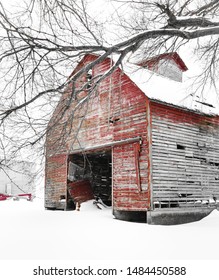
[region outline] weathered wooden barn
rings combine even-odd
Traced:
[[[112,206],[113,215],[119,219],[134,221],[143,221],[153,224],[174,224],[198,220],[217,208],[219,203],[219,115],[203,113],[195,107],[191,109],[185,104],[181,105],[178,101],[172,102],[174,94],[177,100],[180,91],[183,72],[188,69],[178,54],[172,53],[149,59],[136,64],[128,63],[103,80],[95,89],[91,91],[93,77],[104,74],[112,65],[112,60],[108,58],[93,67],[91,72],[84,74],[73,87],[81,89],[86,82],[83,91],[79,91],[76,98],[71,97],[73,84],[69,84],[61,98],[48,126],[46,148],[45,208],[50,209],[74,209],[77,202],[81,202],[94,198],[100,198],[108,205]],[[89,53],[78,64],[72,75],[82,67],[92,62],[97,56]],[[150,96],[150,83],[154,79],[155,96]],[[168,83],[172,85],[172,97],[168,87]],[[214,107],[199,101],[204,106]],[[165,100],[165,90],[169,93]]]

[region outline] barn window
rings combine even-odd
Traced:
[[[87,82],[87,87],[86,85],[87,89],[90,89],[92,85],[91,81],[92,79],[92,69],[91,69],[87,72],[86,76]]]
[[[185,146],[181,145],[182,144],[177,144],[177,149],[180,150],[185,150]]]

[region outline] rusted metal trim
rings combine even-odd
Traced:
[[[111,148],[115,146],[128,144],[132,143],[139,142],[142,140],[141,137],[133,137],[135,138],[130,138],[117,141],[115,141],[108,143],[100,145],[98,145],[90,147],[78,149],[71,151],[70,154],[73,154],[83,152],[87,152],[91,151],[104,149]]]

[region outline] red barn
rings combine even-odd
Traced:
[[[93,67],[91,72],[86,73],[74,84],[70,83],[61,98],[48,126],[46,147],[45,208],[50,209],[75,209],[76,204],[96,197],[100,198],[108,205],[112,206],[113,215],[119,219],[134,221],[143,221],[154,224],[174,224],[197,220],[203,217],[219,206],[219,116],[212,114],[207,114],[184,106],[180,106],[170,100],[166,99],[164,90],[171,91],[168,83],[172,85],[173,94],[178,98],[181,89],[182,73],[188,69],[177,53],[170,53],[141,62],[136,65],[127,62],[123,68],[119,68],[101,82],[91,91],[93,78],[104,74],[112,65],[112,60],[108,58]],[[73,73],[97,59],[97,55],[87,54],[79,63]],[[74,92],[79,88],[83,88],[73,99],[71,93],[74,85]],[[152,88],[148,85],[155,79],[153,87],[155,94],[151,97]],[[148,78],[152,71],[157,74]],[[161,96],[158,101],[157,93]]]

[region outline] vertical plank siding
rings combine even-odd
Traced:
[[[219,127],[218,118],[210,116],[206,116],[172,107],[162,104],[151,102],[152,118],[152,149],[153,159],[152,163],[153,167],[153,207],[183,207],[192,206],[205,207],[211,205],[217,205],[219,201]]]

